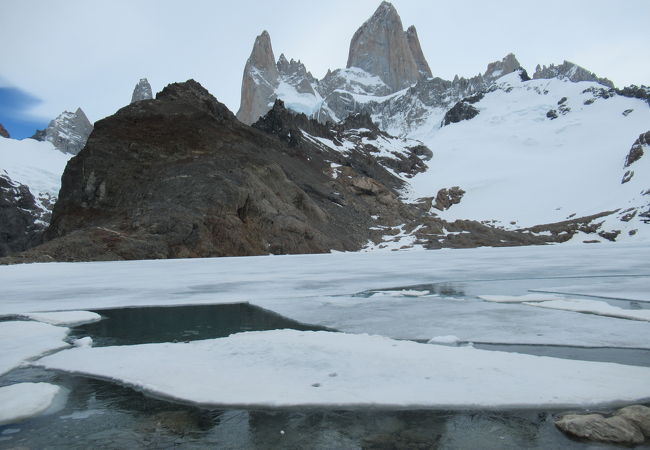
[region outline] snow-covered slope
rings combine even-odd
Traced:
[[[637,238],[650,238],[650,233],[641,231],[645,224],[639,215],[650,202],[650,196],[642,194],[650,188],[650,157],[641,158],[629,167],[636,172],[629,182],[622,183],[626,158],[635,139],[650,129],[650,109],[645,101],[616,95],[595,82],[573,82],[557,79],[522,80],[516,72],[499,79],[486,95],[473,105],[480,113],[472,119],[413,132],[435,153],[427,172],[419,174],[411,180],[413,198],[433,196],[442,188],[459,185],[466,193],[460,203],[439,214],[447,220],[462,219],[495,220],[498,225],[511,228],[522,228],[620,209],[620,214],[609,218],[604,227],[621,230],[620,237]],[[638,214],[627,222],[619,220],[628,208],[635,208]],[[639,229],[635,236],[629,236],[629,231]]]
[[[41,142],[31,139],[21,141],[0,137],[0,256],[22,251],[37,245],[41,242],[43,232],[50,222],[52,209],[59,192],[61,176],[68,160],[72,155],[59,152],[49,141]]]
[[[73,156],[69,154],[65,154],[57,150],[51,142],[45,141],[41,142],[31,139],[20,140],[0,138],[0,174],[5,174],[15,182],[28,186],[35,197],[56,199],[60,188],[61,176],[68,160]]]

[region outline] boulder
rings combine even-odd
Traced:
[[[646,438],[650,438],[650,407],[639,405],[632,405],[620,409],[614,414],[624,418],[638,427]]]
[[[584,415],[568,414],[555,421],[555,425],[564,432],[573,436],[594,441],[627,445],[634,445],[644,443],[644,436],[640,429],[633,423],[623,416],[614,416],[606,418],[599,414],[590,414]]]

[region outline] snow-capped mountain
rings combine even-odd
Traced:
[[[460,219],[495,220],[495,224],[508,228],[525,228],[608,212],[617,211],[593,222],[605,222],[599,232],[618,238],[633,238],[645,224],[650,198],[648,188],[650,158],[627,157],[633,144],[635,149],[648,148],[643,134],[650,128],[650,109],[643,100],[627,98],[595,82],[574,82],[557,78],[522,81],[518,73],[512,73],[497,80],[490,90],[476,102],[471,105],[478,113],[470,119],[421,131],[420,137],[434,152],[434,158],[427,172],[417,175],[411,181],[414,197],[433,196],[442,188],[457,184],[466,192],[460,203],[438,214],[448,220]]]
[[[64,153],[75,155],[83,148],[89,136],[93,129],[93,125],[88,119],[84,112],[80,107],[74,112],[65,111],[56,118],[50,122],[47,128],[36,132],[32,139],[51,142],[55,148]]]
[[[430,211],[449,221],[460,219],[478,220],[501,228],[526,230],[553,236],[562,242],[578,231],[574,240],[583,239],[583,233],[592,233],[586,240],[642,239],[650,233],[644,230],[650,211],[650,188],[639,173],[645,173],[645,161],[636,158],[631,167],[623,167],[633,144],[635,149],[646,148],[645,134],[650,128],[650,88],[634,86],[617,90],[611,81],[567,60],[559,65],[537,66],[531,79],[513,54],[488,65],[485,72],[469,79],[456,76],[453,81],[435,77],[422,53],[414,27],[404,31],[398,13],[390,3],[384,2],[356,33],[351,41],[347,68],[330,71],[319,81],[299,62],[288,62],[284,55],[275,63],[269,34],[265,32],[258,38],[245,68],[239,119],[251,122],[272,106],[275,99],[282,99],[287,108],[318,120],[338,122],[351,114],[366,113],[383,130],[393,135],[420,140],[434,153],[426,171],[415,174],[404,190],[407,202],[428,199],[442,207]],[[255,111],[244,101],[255,97]],[[296,67],[288,76],[289,66]]]

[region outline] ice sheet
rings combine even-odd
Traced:
[[[41,414],[46,411],[51,407],[57,396],[61,391],[61,387],[47,383],[19,383],[11,385],[0,387],[0,425],[17,422]]]
[[[380,334],[395,338],[426,339],[443,335],[455,335],[463,340],[500,343],[523,343],[650,348],[650,324],[610,318],[534,308],[525,305],[445,300],[437,297],[373,296],[369,299],[352,296],[361,291],[417,290],[411,286],[432,283],[492,280],[495,288],[479,292],[489,294],[524,295],[527,288],[542,289],[548,286],[565,286],[575,276],[577,283],[588,283],[611,296],[632,290],[650,292],[650,278],[647,267],[642,264],[650,253],[650,244],[616,244],[601,246],[550,246],[380,253],[339,253],[333,254],[175,260],[18,265],[0,267],[0,284],[3,288],[3,297],[0,301],[0,314],[13,314],[36,311],[93,309],[134,306],[249,302],[301,321],[321,324],[348,332]]]
[[[6,321],[0,323],[0,375],[4,374],[29,359],[40,355],[48,351],[68,346],[69,345],[62,340],[66,337],[69,330],[65,328],[37,322],[23,321]]]
[[[468,347],[450,347],[393,340],[378,336],[287,330],[241,333],[218,339],[191,342],[91,348],[76,348],[45,357],[35,364],[49,368],[114,380],[147,392],[183,401],[213,406],[265,406],[282,407],[315,405],[337,407],[367,407],[502,408],[532,406],[585,406],[621,402],[634,402],[650,398],[650,368],[569,360],[475,349]]]

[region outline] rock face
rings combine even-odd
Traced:
[[[520,64],[513,53],[508,53],[501,61],[497,61],[489,64],[485,73],[482,77],[493,80],[498,78],[502,76],[513,72],[521,68]]]
[[[633,144],[626,158],[624,166],[626,168],[628,167],[640,159],[644,154],[644,147],[647,148],[650,146],[650,130],[648,132],[641,134],[637,140]]]
[[[444,188],[438,191],[435,199],[435,203],[433,206],[437,209],[441,211],[448,209],[455,204],[459,204],[462,198],[465,193],[459,186],[455,186],[448,189]]]
[[[49,141],[59,150],[64,153],[75,155],[84,147],[89,136],[94,127],[80,107],[74,113],[65,111],[55,119],[51,121],[46,129],[37,131],[32,138],[41,141]]]
[[[442,122],[443,126],[448,125],[452,123],[457,123],[464,120],[469,120],[473,118],[479,114],[479,110],[467,102],[465,101],[460,101],[453,106],[445,115]]]
[[[276,65],[271,43],[270,36],[267,31],[263,31],[256,39],[251,54],[246,63],[242,83],[240,108],[236,115],[239,120],[250,125],[269,110],[269,105],[273,100],[275,90],[278,86],[279,71]]]
[[[426,78],[430,78],[433,76],[430,68],[422,51],[421,47],[415,26],[411,25],[406,31],[406,35],[410,50],[415,62],[418,69],[421,75]]]
[[[399,16],[393,5],[387,2],[382,2],[371,18],[364,23],[353,36],[350,46],[347,67],[358,67],[371,74],[379,77],[394,91],[400,90],[413,84],[424,77],[431,77],[431,72],[421,50],[416,31],[414,27],[405,33]]]
[[[43,215],[43,211],[27,186],[15,182],[6,175],[0,174],[0,256],[5,256],[11,253],[23,251],[36,245],[41,242],[42,234],[46,227]]]
[[[168,85],[152,102],[138,102],[122,109],[113,116],[99,121],[83,152],[69,162],[64,174],[60,194],[46,238],[49,242],[34,250],[61,260],[160,258],[264,254],[273,253],[317,253],[331,250],[357,250],[367,241],[372,215],[385,210],[386,214],[401,215],[394,189],[375,179],[368,181],[366,191],[362,181],[374,172],[398,186],[401,182],[375,162],[360,155],[343,170],[346,174],[333,178],[330,158],[345,158],[341,152],[311,143],[310,139],[282,133],[282,130],[296,130],[298,126],[285,124],[280,117],[267,117],[263,124],[272,134],[246,126],[195,81]],[[319,123],[301,125],[316,130]],[[364,174],[359,173],[353,166],[364,168]]]
[[[8,131],[4,128],[2,124],[0,124],[0,136],[6,138],[10,138],[10,135]]]
[[[151,87],[146,77],[139,80],[139,81],[135,87],[132,95],[131,104],[138,101],[151,99],[153,98],[152,91]]]
[[[564,61],[561,65],[556,66],[552,63],[549,67],[537,65],[535,72],[533,75],[533,79],[546,79],[555,78],[566,79],[573,82],[586,81],[591,81],[599,83],[610,88],[614,88],[613,82],[605,78],[599,78],[597,75],[578,65],[568,61]]]

